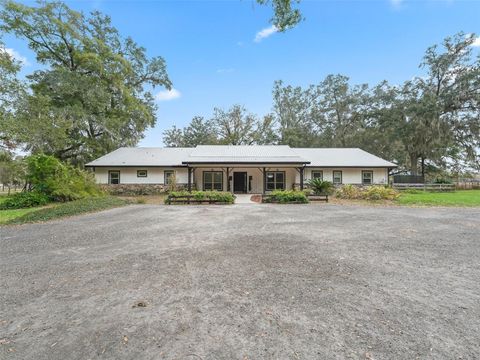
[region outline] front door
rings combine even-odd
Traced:
[[[234,193],[247,193],[247,173],[245,172],[234,172],[233,177],[233,187]]]

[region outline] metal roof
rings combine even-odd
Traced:
[[[309,161],[295,153],[292,148],[286,145],[199,145],[191,152],[187,159],[183,161],[184,164],[217,163],[265,163],[288,164],[294,163],[299,164],[307,164]]]
[[[148,147],[140,147],[136,148],[132,147],[122,147],[95,160],[85,165],[88,166],[141,166],[183,166],[182,161],[186,159],[193,148],[170,148]]]
[[[294,148],[293,150],[298,154],[303,157],[310,160],[312,162],[307,166],[312,167],[397,167],[397,165],[367,152],[359,148]]]
[[[130,148],[122,147],[87,164],[87,166],[108,166],[112,167],[133,166],[186,166],[190,164],[243,164],[247,163],[258,164],[262,163],[269,164],[300,164],[312,167],[398,167],[394,163],[387,161],[358,148],[291,148],[287,145],[200,145],[195,148],[166,148],[150,147]]]

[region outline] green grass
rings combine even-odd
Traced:
[[[480,190],[460,190],[453,192],[423,192],[411,194],[412,193],[402,193],[397,202],[403,205],[413,205],[436,206],[480,206]]]
[[[0,210],[0,225],[9,224],[19,224],[44,221],[91,212],[95,211],[99,211],[128,204],[129,202],[126,200],[110,196],[103,197],[90,198],[42,207],[36,208],[9,210]]]

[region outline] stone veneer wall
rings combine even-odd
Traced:
[[[159,184],[102,184],[100,186],[103,190],[112,195],[122,195],[126,196],[141,195],[153,195],[165,193],[169,190],[169,185]],[[176,184],[177,190],[185,190],[188,188],[188,184]],[[196,184],[192,183],[192,190],[195,190],[195,185]]]

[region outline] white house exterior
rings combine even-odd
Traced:
[[[263,193],[277,189],[301,189],[308,180],[318,177],[332,182],[336,185],[345,184],[368,185],[377,184],[387,184],[389,171],[397,165],[357,148],[294,148],[284,145],[247,145],[243,146],[217,145],[203,145],[193,148],[120,148],[85,165],[94,171],[96,180],[99,184],[149,186],[166,186],[174,179],[177,186],[191,189],[229,191],[237,193]]]

